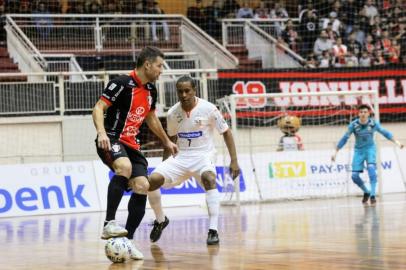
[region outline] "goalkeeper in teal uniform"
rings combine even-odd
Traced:
[[[352,179],[355,184],[361,188],[364,193],[362,201],[363,204],[367,204],[369,198],[371,205],[376,205],[376,199],[375,197],[376,193],[377,175],[376,160],[376,147],[374,139],[374,132],[376,131],[382,134],[384,137],[393,142],[401,148],[403,148],[403,144],[393,138],[392,133],[382,127],[381,124],[370,117],[370,107],[366,105],[362,105],[359,107],[358,118],[350,123],[347,131],[337,144],[336,151],[332,157],[332,161],[335,161],[338,151],[345,145],[352,133],[354,133],[355,139],[354,153],[352,163]],[[364,165],[365,161],[367,166],[367,170],[369,177],[371,189],[369,191],[360,176],[364,169]]]

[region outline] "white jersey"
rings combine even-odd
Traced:
[[[214,144],[214,131],[215,129],[221,134],[228,130],[228,125],[215,105],[205,100],[196,97],[197,105],[189,112],[185,112],[182,108],[180,102],[179,102],[172,106],[168,112],[167,121],[167,130],[169,136],[177,136],[177,144],[180,151],[179,155],[201,155],[201,154],[215,151]]]

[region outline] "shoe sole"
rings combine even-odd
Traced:
[[[102,235],[101,238],[101,239],[106,240],[111,239],[109,238],[123,237],[127,235],[129,233],[127,232],[122,232],[124,233],[112,234],[108,235],[110,236],[106,236]]]
[[[169,225],[169,221],[168,219],[168,223],[162,228],[161,233],[158,238],[154,241],[155,240],[151,239],[151,235],[150,237],[150,241],[153,243],[157,242],[160,238],[164,229]]]
[[[207,242],[207,245],[218,245],[219,243],[219,241],[215,242],[209,242],[211,243]]]

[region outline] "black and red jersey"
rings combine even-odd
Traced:
[[[111,80],[103,92],[101,99],[109,105],[109,106],[105,115],[104,124],[107,134],[111,137],[119,139],[119,141],[134,149],[139,150],[140,146],[136,137],[143,122],[143,121],[149,112],[155,109],[157,98],[157,90],[153,83],[148,83],[143,85],[134,70],[128,75],[119,76]]]

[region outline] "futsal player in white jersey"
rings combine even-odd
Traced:
[[[169,152],[164,151],[164,160],[152,173],[149,178],[151,192],[148,193],[148,198],[156,217],[150,236],[151,242],[156,242],[160,237],[163,229],[168,225],[169,221],[165,215],[162,208],[161,201],[160,186],[167,188],[173,187],[193,176],[202,184],[206,192],[206,200],[208,208],[209,220],[209,229],[207,241],[207,245],[214,245],[219,243],[218,230],[218,220],[220,204],[220,197],[216,185],[215,155],[216,151],[214,143],[214,131],[218,132],[223,135],[230,157],[230,172],[233,179],[237,177],[240,172],[234,140],[230,129],[226,122],[219,111],[214,104],[200,98],[196,97],[196,88],[195,81],[189,76],[184,76],[178,79],[176,85],[179,102],[169,109],[167,119],[167,131],[170,139],[178,144],[179,152],[176,156],[171,156]]]

